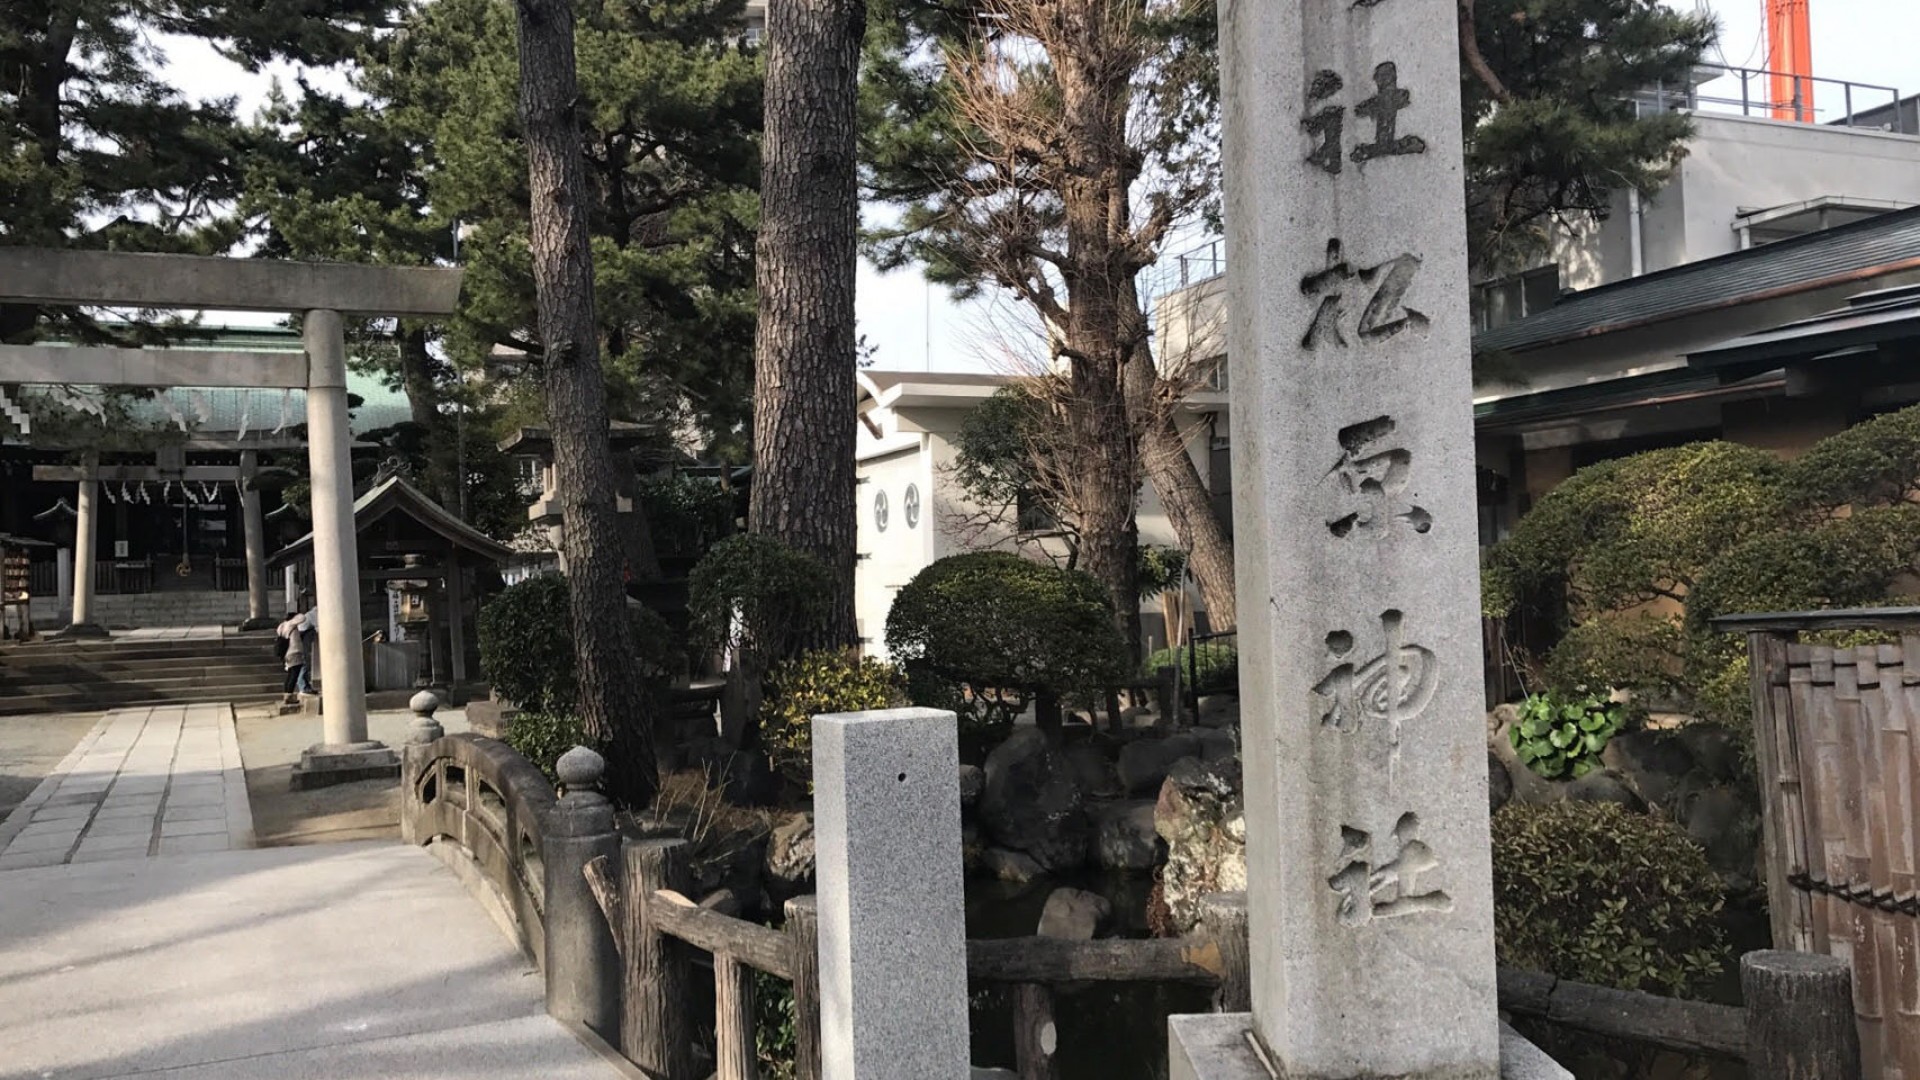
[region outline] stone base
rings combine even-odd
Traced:
[[[366,780],[397,779],[401,771],[400,758],[394,750],[376,741],[339,745],[318,744],[303,751],[300,762],[292,769],[290,786],[292,790],[301,791]]]
[[[497,739],[504,738],[507,725],[511,718],[520,712],[519,708],[490,698],[469,701],[465,706],[467,722],[474,733]]]
[[[1248,1037],[1252,1029],[1251,1013],[1227,1014],[1176,1015],[1169,1018],[1169,1080],[1280,1080],[1257,1055]],[[1500,1056],[1498,1072],[1499,1080],[1573,1080],[1573,1075],[1503,1022],[1500,1026]],[[1463,1075],[1449,1071],[1446,1080]]]
[[[250,631],[274,629],[278,626],[278,622],[273,618],[264,616],[259,618],[248,618],[239,623],[237,629],[241,631]]]
[[[96,623],[86,623],[82,624],[71,624],[47,636],[51,639],[104,639],[111,636],[108,628]]]

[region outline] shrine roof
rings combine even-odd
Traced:
[[[470,526],[397,475],[376,485],[354,501],[353,514],[356,533],[362,533],[391,514],[398,513],[445,539],[456,548],[496,563],[506,562],[513,553],[512,549]],[[309,553],[314,535],[310,532],[270,556],[269,565],[283,565]]]

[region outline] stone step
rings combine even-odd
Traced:
[[[187,693],[164,695],[148,695],[130,689],[123,694],[81,693],[48,694],[20,697],[0,696],[0,717],[53,713],[96,712],[108,709],[167,704],[230,703],[237,705],[250,705],[267,703],[282,697],[277,684],[271,691],[226,692],[210,695]]]
[[[282,670],[233,672],[210,677],[186,675],[115,679],[103,679],[84,677],[57,677],[31,681],[0,681],[0,693],[33,693],[60,690],[78,692],[87,692],[120,687],[143,687],[155,689],[165,689],[202,687],[211,691],[236,687],[279,685],[285,676]]]
[[[218,655],[124,661],[81,658],[39,661],[28,664],[0,664],[0,685],[10,677],[32,681],[67,673],[90,673],[105,678],[129,678],[155,674],[203,675],[234,671],[253,671],[276,670],[283,666],[281,659],[264,652],[256,656]]]

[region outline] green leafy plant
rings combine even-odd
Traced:
[[[770,674],[760,716],[762,744],[779,772],[803,784],[811,781],[811,720],[815,715],[889,708],[905,704],[905,687],[897,669],[874,658],[855,658],[841,651],[814,650],[776,666]]]
[[[1551,694],[1535,694],[1526,699],[1510,732],[1510,739],[1521,760],[1536,773],[1548,779],[1580,778],[1599,766],[1600,756],[1609,740],[1626,725],[1626,706],[1595,694],[1570,699]]]
[[[754,969],[755,1047],[760,1076],[765,1080],[792,1080],[796,1074],[797,1038],[794,998],[790,981]]]
[[[988,735],[1003,731],[1035,698],[1056,700],[1075,693],[1096,694],[1118,683],[1129,670],[1126,644],[1116,627],[1107,590],[1088,574],[1035,563],[1003,551],[955,555],[931,563],[898,592],[887,619],[886,638],[889,652],[906,674],[908,693],[915,705],[952,709],[961,716],[963,733]]]
[[[1149,655],[1143,664],[1143,673],[1151,678],[1162,666],[1176,666],[1183,682],[1192,679],[1195,683],[1194,689],[1201,694],[1238,693],[1237,652],[1235,646],[1222,642],[1208,642],[1195,645],[1159,650]],[[1189,667],[1188,651],[1194,652],[1193,667]]]
[[[539,768],[551,782],[559,782],[554,767],[558,758],[575,746],[592,746],[594,741],[588,737],[580,721],[569,713],[523,711],[511,717],[507,722],[504,741],[522,756]]]
[[[1730,957],[1718,919],[1724,888],[1699,847],[1675,824],[1608,803],[1562,802],[1547,805],[1511,803],[1492,818],[1492,852],[1497,946],[1503,963],[1564,978],[1620,988],[1683,996],[1701,993],[1719,974]]]
[[[482,670],[498,695],[533,713],[570,713],[579,699],[567,580],[559,574],[540,574],[507,588],[482,608],[478,627]],[[646,676],[663,679],[680,663],[680,652],[673,631],[658,614],[640,606],[629,606],[635,643]]]
[[[738,500],[735,492],[714,480],[675,474],[670,476],[642,478],[637,486],[636,493],[657,547],[663,553],[689,555],[704,551],[732,532],[735,526]]]
[[[768,536],[750,533],[732,536],[714,545],[689,575],[690,606],[695,634],[706,644],[750,652],[768,666],[789,654],[818,627],[824,625],[833,593],[832,574],[820,560]]]

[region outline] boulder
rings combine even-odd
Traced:
[[[1565,798],[1572,801],[1616,803],[1633,812],[1646,812],[1647,804],[1621,774],[1609,769],[1599,769],[1564,785]]]
[[[797,895],[807,890],[815,876],[815,847],[813,821],[811,813],[799,812],[788,817],[772,830],[768,840],[764,867],[771,882],[787,895]]]
[[[1506,766],[1495,752],[1489,749],[1487,756],[1488,762],[1489,792],[1489,813],[1496,813],[1512,799],[1514,787],[1513,782]]]
[[[1129,800],[1092,804],[1089,809],[1095,832],[1094,848],[1097,865],[1110,870],[1148,870],[1158,865],[1164,855],[1164,845],[1155,829],[1155,802],[1151,800]]]
[[[1067,748],[1063,752],[1072,769],[1076,781],[1084,794],[1109,796],[1119,794],[1120,788],[1112,761],[1100,743],[1088,741],[1078,743]]]
[[[986,871],[985,858],[987,850],[987,844],[978,826],[973,824],[964,824],[962,828],[962,850],[964,871],[969,875]]]
[[[1091,832],[1084,811],[1084,798],[1070,761],[1037,728],[1020,728],[987,757],[978,816],[989,837],[1000,847],[1024,853],[1049,871],[1062,871],[1084,864]]]
[[[1002,881],[1018,885],[1025,885],[1045,876],[1047,871],[1039,862],[1024,853],[996,847],[985,848],[981,858],[982,868],[994,877]]]
[[[1145,738],[1132,741],[1122,748],[1116,768],[1121,787],[1130,796],[1149,795],[1158,790],[1174,763],[1184,758],[1201,756],[1201,741],[1194,735],[1182,733],[1163,738]]]
[[[1240,705],[1237,695],[1216,694],[1199,698],[1197,721],[1200,727],[1215,728],[1239,727],[1240,722]]]
[[[1738,894],[1753,890],[1758,879],[1758,861],[1761,856],[1761,810],[1748,789],[1722,786],[1705,789],[1683,800],[1679,809],[1678,821],[1704,850],[1708,860],[1730,892]]]
[[[968,765],[960,765],[958,772],[958,779],[961,805],[963,809],[972,809],[978,800],[984,787],[984,773],[979,767]]]
[[[1743,765],[1739,739],[1733,731],[1722,725],[1710,722],[1696,721],[1681,726],[1673,735],[1674,740],[1686,749],[1691,758],[1695,771],[1716,783],[1737,782],[1746,771]]]
[[[1155,830],[1167,845],[1167,860],[1161,873],[1160,894],[1168,913],[1168,927],[1176,934],[1191,933],[1199,921],[1201,900],[1210,893],[1246,889],[1245,834],[1240,762],[1236,759],[1206,762],[1190,757],[1175,763],[1163,784],[1154,812]]]
[[[1216,761],[1237,757],[1239,753],[1237,729],[1213,729],[1203,728],[1192,731],[1192,736],[1198,741],[1200,748],[1199,756],[1202,761]]]
[[[1601,762],[1609,769],[1621,775],[1648,804],[1665,807],[1672,806],[1685,778],[1694,770],[1695,760],[1683,742],[1672,732],[1646,730],[1623,732],[1613,737],[1601,753]]]
[[[1112,914],[1112,906],[1107,899],[1097,894],[1080,889],[1063,887],[1052,890],[1046,901],[1036,929],[1037,936],[1074,940],[1092,940]]]

